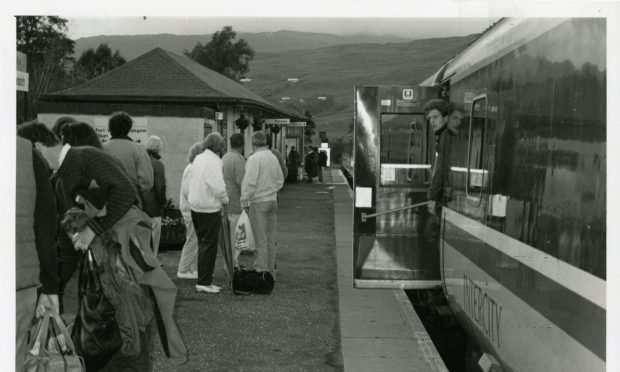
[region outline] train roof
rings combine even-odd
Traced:
[[[482,67],[516,49],[567,20],[566,18],[502,18],[485,31],[474,41],[445,64],[433,75],[422,82],[420,86],[437,86],[448,80],[455,82],[469,75]]]

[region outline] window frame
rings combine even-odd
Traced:
[[[481,169],[482,173],[482,184],[476,196],[474,192],[470,193],[470,176],[472,167],[471,166],[472,139],[473,131],[473,124],[475,116],[474,111],[474,107],[479,101],[484,100],[483,115],[484,120],[481,145],[481,158],[480,163],[482,164],[481,168],[482,168],[486,159],[485,154],[485,143],[487,139],[486,136],[488,121],[488,108],[489,106],[487,92],[474,97],[471,103],[470,118],[468,133],[467,169],[465,191],[467,201],[474,206],[479,206],[482,199],[482,194],[487,175],[486,176],[483,169]]]

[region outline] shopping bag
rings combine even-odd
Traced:
[[[243,210],[237,223],[235,230],[235,240],[234,245],[237,250],[242,251],[255,251],[255,243],[253,234],[249,218],[245,210]]]
[[[50,310],[46,310],[44,314],[34,326],[24,364],[24,372],[81,372],[85,371],[83,360],[79,356],[66,327],[59,315],[54,311]]]
[[[91,248],[87,248],[81,263],[78,279],[78,309],[71,336],[80,354],[84,359],[87,369],[98,369],[106,365],[112,357],[122,345],[122,341],[119,328],[115,316],[115,309],[104,293],[99,276],[99,268],[92,253]]]

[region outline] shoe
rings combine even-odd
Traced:
[[[207,286],[201,285],[196,285],[196,291],[199,292],[214,293],[218,293],[220,292],[220,288],[212,285]]]
[[[219,290],[223,289],[221,288],[223,287],[213,284],[212,282],[211,287],[218,289]]]
[[[197,279],[198,277],[198,276],[197,272],[193,272],[189,271],[191,272],[177,272],[177,277],[180,279]]]

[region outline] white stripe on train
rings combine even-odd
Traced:
[[[481,223],[460,214],[448,208],[443,208],[446,221],[451,223],[498,250],[576,293],[589,301],[606,310],[606,281],[543,252],[491,228],[487,228]]]

